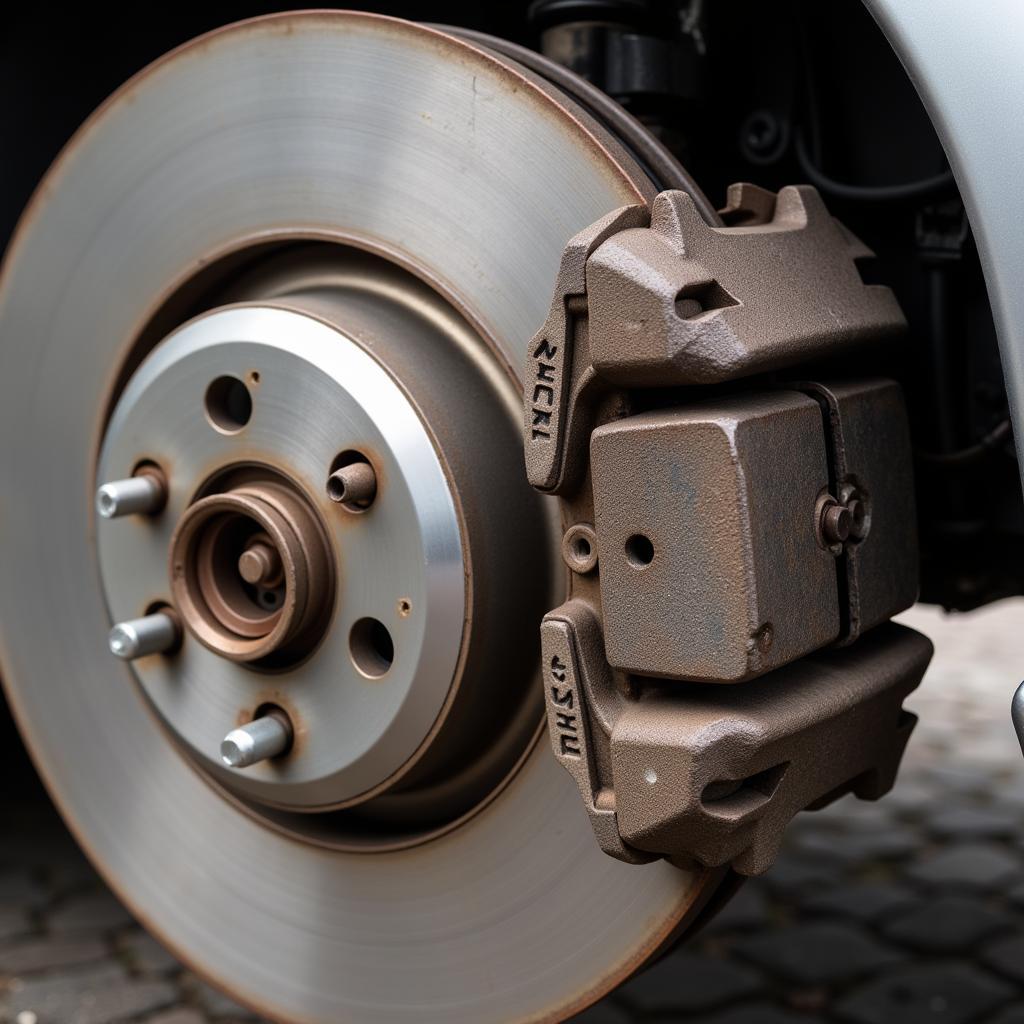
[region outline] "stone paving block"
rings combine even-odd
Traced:
[[[28,934],[33,930],[33,925],[27,911],[0,907],[0,942]]]
[[[968,964],[938,962],[904,968],[864,983],[841,1001],[836,1009],[840,1017],[856,1024],[965,1024],[995,1010],[1014,996],[1014,989],[1004,982]]]
[[[792,828],[785,838],[784,853],[788,855],[792,852],[797,856],[810,861],[822,859],[838,862],[840,866],[845,867],[856,861],[858,853],[849,842],[847,834],[834,829],[810,828],[799,829]]]
[[[934,785],[939,792],[944,792],[948,797],[955,793],[958,797],[969,796],[982,796],[991,789],[991,775],[984,767],[968,764],[941,763],[929,764],[925,770],[929,782]]]
[[[901,773],[893,790],[883,798],[891,813],[895,812],[902,817],[916,817],[938,797],[938,791],[924,779]]]
[[[760,978],[753,970],[710,956],[703,956],[683,951],[666,957],[633,980],[624,996],[631,1006],[647,1014],[671,1012],[685,1014],[713,1009],[758,992],[764,986]]]
[[[1004,888],[1021,874],[1021,859],[1004,847],[993,843],[970,843],[965,842],[948,846],[923,858],[907,870],[911,878],[927,884],[968,888],[983,891],[993,891]]]
[[[950,807],[944,803],[939,803],[926,819],[929,832],[940,838],[963,839],[1012,838],[1022,833],[1021,815],[1005,808],[964,805]]]
[[[0,997],[0,1012],[5,1010],[10,1018],[16,1019],[19,1013],[33,1013],[40,1024],[116,1024],[175,1004],[180,996],[176,987],[164,981],[136,980],[129,978],[120,967],[105,965],[100,967],[55,975],[45,975],[22,982],[4,997]]]
[[[906,857],[921,847],[921,837],[904,824],[895,823],[871,829],[860,829],[844,836],[842,842],[851,861],[860,862],[879,860],[894,860]]]
[[[110,946],[98,936],[86,936],[71,938],[44,936],[21,942],[0,946],[0,974],[19,976],[81,965],[97,961],[110,956]]]
[[[193,975],[189,975],[185,984],[208,1015],[217,1018],[228,1018],[233,1021],[254,1021],[258,1019],[253,1012],[237,1003],[224,993]]]
[[[865,922],[878,920],[913,905],[916,894],[908,887],[898,883],[874,882],[846,883],[833,890],[809,893],[800,904],[801,910],[812,914],[826,915]]]
[[[780,858],[759,881],[774,892],[785,894],[806,891],[808,887],[819,888],[835,884],[843,875],[843,869],[834,862],[808,859],[794,856]]]
[[[954,895],[935,899],[899,915],[886,923],[883,930],[886,937],[895,942],[924,952],[939,953],[969,952],[994,935],[1012,929],[1012,921],[1006,914],[992,908],[980,899]]]
[[[712,935],[732,931],[748,931],[768,925],[771,919],[769,905],[764,886],[760,879],[752,879],[743,885],[722,910],[705,927],[704,934]]]
[[[686,1018],[687,1024],[811,1024],[807,1015],[795,1013],[763,1002],[735,1007],[709,1016],[702,1016],[698,1018]]]
[[[1024,1024],[1024,1005],[1017,1005],[1009,1007],[998,1013],[995,1017],[991,1018],[988,1024]]]
[[[178,971],[182,967],[176,958],[148,933],[141,929],[136,929],[122,936],[118,943],[118,949],[125,957],[131,968],[145,974],[164,974]]]
[[[820,810],[808,813],[805,818],[808,822],[820,818],[821,824],[834,823],[837,828],[847,831],[885,827],[893,823],[895,819],[894,810],[882,800],[876,801],[861,800],[849,794]]]
[[[636,1018],[626,1008],[616,1003],[613,998],[607,998],[570,1019],[573,1024],[631,1024]]]
[[[0,874],[0,908],[7,910],[33,911],[44,906],[49,898],[46,888],[27,870],[9,871]]]
[[[992,944],[982,951],[981,959],[990,966],[1020,984],[1024,984],[1024,932],[1009,938],[1003,939]]]
[[[176,1008],[145,1018],[144,1024],[206,1024],[206,1018],[198,1011],[192,1008]],[[600,1024],[596,1020],[593,1024]]]
[[[900,962],[905,958],[901,952],[876,939],[866,930],[843,923],[815,923],[794,925],[746,938],[734,944],[737,951],[763,968],[792,982],[806,986],[827,985],[849,982]]]
[[[51,911],[47,916],[48,925],[55,932],[68,932],[86,929],[92,931],[113,930],[135,924],[134,920],[120,902],[107,890],[98,890],[72,897]]]

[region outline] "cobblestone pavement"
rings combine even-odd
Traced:
[[[691,1021],[701,1024],[803,1024],[815,1020],[862,1024],[914,1024],[918,1022],[1024,1024],[1024,765],[1007,717],[1010,694],[1023,669],[1018,658],[1024,602],[1009,602],[970,616],[946,617],[933,610],[916,609],[903,618],[936,641],[936,662],[909,706],[922,715],[894,792],[877,805],[845,799],[822,812],[801,815],[791,829],[783,857],[767,876],[751,881],[702,934],[578,1019],[585,1024]],[[124,1020],[155,1024],[225,1024],[255,1019],[184,969],[139,928],[103,886],[69,839],[20,755],[2,754],[5,778],[0,837],[0,1022],[15,1024],[110,1024]],[[0,734],[4,749],[17,748],[9,736]]]

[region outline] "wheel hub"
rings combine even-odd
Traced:
[[[304,496],[289,484],[277,482],[272,471],[252,469],[252,478],[221,492],[208,494],[188,507],[176,528],[170,544],[170,576],[173,601],[189,631],[213,652],[232,660],[248,662],[303,656],[318,640],[333,599],[333,563],[323,529]]]

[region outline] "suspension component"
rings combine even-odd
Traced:
[[[903,318],[889,289],[863,284],[857,264],[871,254],[831,217],[813,188],[786,188],[777,195],[744,184],[731,188],[721,227],[707,225],[684,192],[661,193],[650,208],[630,207],[610,214],[567,244],[549,318],[531,345],[525,396],[526,469],[535,488],[560,496],[570,538],[587,523],[596,571],[573,573],[571,599],[544,619],[542,637],[550,736],[556,756],[576,779],[603,850],[632,863],[660,855],[682,864],[730,865],[742,874],[760,873],[771,864],[791,815],[849,791],[873,799],[889,789],[915,718],[900,707],[923,673],[932,649],[925,638],[885,622],[917,597],[917,548],[909,435],[900,387],[884,379],[806,381],[796,368],[901,333]]]

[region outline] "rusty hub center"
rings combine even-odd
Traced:
[[[453,824],[511,773],[541,724],[533,625],[557,585],[551,573],[549,512],[522,479],[514,391],[496,372],[469,325],[431,289],[382,259],[330,246],[314,245],[273,253],[222,293],[226,304],[188,321],[158,344],[133,375],[113,412],[99,466],[99,558],[114,627],[114,654],[132,659],[132,672],[171,730],[216,780],[263,814],[300,814],[278,824],[344,845],[400,845]],[[348,818],[312,824],[308,812],[352,811]],[[476,584],[481,573],[502,587]]]
[[[249,663],[272,657],[279,662],[302,656],[319,638],[333,594],[333,576],[327,542],[316,517],[297,490],[283,483],[257,479],[250,483],[206,496],[189,506],[179,522],[171,541],[170,570],[173,599],[187,628],[208,648],[232,660]]]

